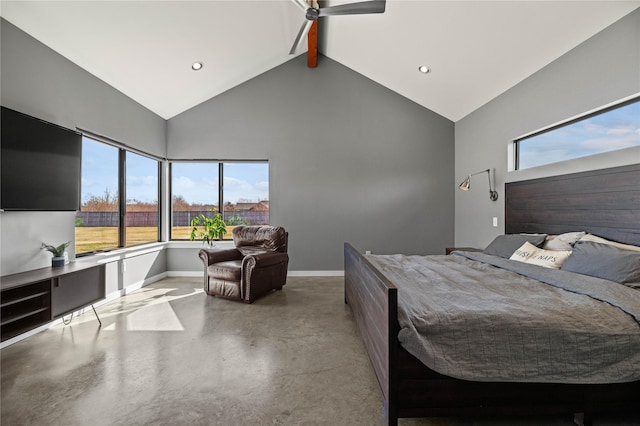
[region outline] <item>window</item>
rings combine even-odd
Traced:
[[[640,98],[636,98],[544,130],[514,141],[516,149],[516,169],[524,169],[586,156],[632,147],[640,145]]]
[[[267,162],[172,162],[171,167],[171,197],[172,201],[171,222],[171,239],[188,239],[191,231],[190,220],[200,214],[212,215],[211,209],[219,213],[221,205],[224,222],[228,225],[225,239],[231,238],[231,232],[234,226],[243,224],[252,225],[269,224],[269,168]]]
[[[158,225],[159,209],[158,197],[159,191],[158,181],[159,169],[158,161],[130,152],[126,152],[126,242],[126,246],[141,244],[159,240],[159,229]]]
[[[75,253],[83,253],[115,248],[119,246],[119,202],[118,187],[119,165],[119,150],[114,147],[83,137],[82,146],[81,175],[81,210],[76,213],[75,242]]]
[[[200,214],[209,214],[211,210],[218,211],[219,163],[188,163],[171,163],[172,220],[171,239],[188,239],[191,231],[191,219]]]
[[[81,209],[76,214],[75,241],[76,254],[85,254],[155,241],[159,241],[159,162],[148,157],[83,136],[82,154]],[[118,182],[123,182],[122,188]]]

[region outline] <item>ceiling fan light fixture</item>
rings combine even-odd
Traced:
[[[422,65],[418,67],[419,72],[424,73],[422,74],[427,74],[431,71],[429,67],[424,65]]]
[[[200,61],[196,61],[198,62],[194,62],[191,67],[193,69],[191,70],[197,71],[202,69],[204,65],[204,63]]]

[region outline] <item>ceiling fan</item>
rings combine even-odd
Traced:
[[[385,12],[386,0],[380,0],[366,1],[319,8],[317,0],[291,0],[305,13],[305,19],[299,31],[289,54],[293,55],[296,51],[304,38],[305,35],[309,34],[309,40],[308,67],[315,67],[317,63],[317,21],[319,17],[343,15],[381,13]]]

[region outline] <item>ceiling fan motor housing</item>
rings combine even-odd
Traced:
[[[319,9],[309,8],[308,8],[305,15],[306,19],[309,20],[314,21],[318,19],[319,17]]]

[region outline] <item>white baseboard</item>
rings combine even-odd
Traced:
[[[339,270],[337,271],[288,271],[288,276],[295,277],[337,277],[344,276],[344,271]]]
[[[196,277],[203,278],[204,272],[202,271],[168,271],[167,274],[168,277]]]

